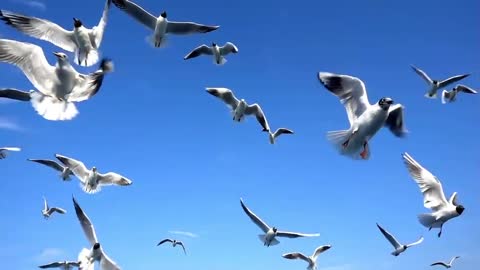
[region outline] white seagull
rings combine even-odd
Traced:
[[[16,152],[21,151],[21,148],[15,147],[0,147],[0,159],[5,159],[7,157],[7,153],[10,152]]]
[[[454,192],[448,201],[445,196],[442,185],[438,178],[422,166],[407,153],[403,153],[402,157],[411,177],[414,179],[423,194],[424,200],[424,207],[432,210],[432,213],[427,213],[418,215],[419,222],[430,230],[433,228],[440,228],[438,235],[439,238],[441,236],[444,223],[451,219],[459,216],[463,213],[465,209],[463,205],[458,204],[457,199],[457,192]]]
[[[295,133],[291,130],[286,128],[278,128],[275,132],[271,133],[273,132],[269,131],[269,138],[270,144],[275,144],[276,138],[281,135],[284,134],[293,134]]]
[[[63,181],[69,181],[72,179],[69,177],[74,175],[72,171],[68,167],[64,166],[63,166],[57,162],[52,160],[40,159],[28,159],[28,161],[36,162],[37,163],[42,164],[49,167],[54,169],[60,172],[60,177],[61,177]]]
[[[464,85],[458,84],[460,85],[456,85],[453,89],[449,91],[445,90],[442,91],[442,103],[444,104],[452,102],[454,102],[456,99],[457,94],[461,92],[469,94],[477,94],[477,91],[471,88]]]
[[[197,33],[207,33],[215,30],[219,28],[219,26],[213,26],[200,24],[193,22],[180,22],[167,20],[167,14],[164,10],[157,18],[134,2],[127,0],[112,0],[114,5],[151,30],[154,31],[151,37],[151,41],[155,47],[160,47],[164,45],[169,34],[186,35]]]
[[[67,211],[61,208],[55,207],[50,208],[48,205],[47,201],[44,196],[44,208],[42,211],[42,215],[43,215],[45,219],[47,219],[55,212],[59,213],[60,214],[65,214],[66,212]]]
[[[267,120],[260,106],[255,103],[250,105],[243,99],[240,100],[236,98],[231,89],[223,88],[206,88],[206,91],[210,94],[220,99],[229,106],[232,111],[233,119],[234,121],[241,122],[246,115],[255,115],[257,120],[262,127],[264,132],[269,132],[270,130]]]
[[[75,63],[82,66],[91,66],[95,64],[99,61],[99,49],[107,22],[109,8],[111,0],[107,0],[103,12],[102,16],[98,25],[90,29],[84,27],[82,22],[78,19],[74,18],[74,27],[71,32],[50,21],[43,19],[23,15],[4,10],[0,10],[0,17],[6,24],[11,26],[27,35],[43,40],[47,41],[69,52],[75,52]]]
[[[307,270],[315,270],[317,269],[317,265],[316,260],[317,262],[317,257],[322,253],[330,249],[332,245],[325,245],[317,248],[311,256],[307,256],[301,253],[297,252],[283,254],[282,257],[288,259],[301,259],[307,262],[308,264]]]
[[[218,46],[216,43],[212,43],[212,46],[210,47],[204,44],[196,48],[184,57],[184,60],[186,60],[197,57],[201,55],[212,55],[214,63],[218,65],[222,65],[226,63],[227,61],[225,57],[227,55],[231,53],[235,53],[234,54],[238,53],[238,49],[233,43],[229,42],[228,42],[223,46]]]
[[[451,268],[453,263],[456,259],[460,258],[460,256],[456,256],[451,259],[449,263],[440,262],[436,262],[430,265],[431,266],[439,265],[443,266],[448,269],[449,268]]]
[[[397,241],[397,239],[392,235],[384,229],[377,223],[377,226],[387,240],[392,244],[395,249],[391,254],[394,256],[397,256],[404,252],[407,248],[417,245],[423,242],[424,238],[422,237],[418,240],[415,242],[410,244],[404,245]]]
[[[75,261],[58,261],[60,262],[55,262],[48,264],[39,266],[39,268],[45,269],[48,268],[60,268],[64,270],[70,270],[80,266],[80,263]]]
[[[72,197],[77,217],[84,232],[89,242],[92,247],[91,249],[83,248],[79,254],[78,259],[80,263],[79,270],[94,270],[94,263],[97,261],[100,265],[101,270],[120,270],[120,267],[111,259],[107,255],[102,248],[97,238],[95,230],[93,225],[88,217],[81,208],[76,201],[74,197]]]
[[[265,234],[258,235],[259,239],[263,242],[265,246],[269,247],[270,246],[276,245],[280,243],[275,237],[285,237],[289,238],[308,237],[315,237],[321,235],[317,233],[313,234],[308,234],[293,232],[280,231],[275,227],[270,227],[250,210],[244,205],[242,198],[240,198],[241,207],[248,216]]]
[[[423,71],[416,67],[412,65],[411,64],[412,69],[420,76],[426,81],[430,88],[429,89],[425,95],[425,97],[433,99],[437,97],[437,91],[441,88],[443,88],[453,83],[461,80],[469,76],[471,74],[456,75],[442,81],[434,80],[433,80]]]
[[[113,172],[109,172],[104,174],[99,173],[94,165],[91,170],[88,170],[84,164],[80,161],[62,155],[56,154],[56,158],[60,160],[63,164],[69,168],[80,181],[80,185],[86,193],[92,194],[100,191],[102,186],[110,185],[127,186],[131,185],[132,181],[118,174]]]
[[[404,107],[400,104],[393,105],[393,100],[387,97],[383,97],[375,104],[370,104],[368,98],[366,89],[364,83],[358,78],[347,75],[343,75],[326,72],[318,72],[318,78],[325,88],[340,99],[341,103],[345,106],[350,124],[349,130],[329,131],[327,135],[328,140],[334,144],[341,154],[350,156],[352,158],[356,159],[360,157],[365,160],[369,159],[370,153],[369,145],[368,143],[383,126],[387,126],[394,135],[398,137],[403,137],[409,132],[405,129],[403,115]]]
[[[172,243],[172,246],[175,247],[176,245],[180,245],[182,248],[186,256],[186,252],[183,242],[175,240],[176,239],[171,240],[173,239],[165,239],[161,241],[156,245],[158,246],[164,243],[168,242]]]
[[[25,92],[14,89],[4,89],[0,91],[0,97],[2,97],[24,101],[30,101],[37,113],[49,120],[69,120],[76,116],[78,112],[74,103],[84,101],[92,97],[99,91],[104,79],[104,74],[113,70],[113,62],[107,59],[103,59],[98,70],[87,75],[79,73],[71,66],[65,53],[54,53],[57,59],[56,66],[51,66],[48,62],[41,47],[33,44],[4,39],[0,39],[0,62],[4,62],[12,64],[20,68],[28,79],[39,92],[32,90]]]

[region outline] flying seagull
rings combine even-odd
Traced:
[[[443,88],[453,83],[461,80],[469,76],[471,74],[456,75],[442,81],[434,80],[433,80],[423,71],[416,67],[412,65],[411,64],[412,69],[420,76],[426,81],[430,88],[429,89],[425,95],[425,97],[433,99],[436,98],[438,89]]]
[[[5,159],[7,157],[7,153],[10,152],[16,152],[21,151],[21,148],[15,147],[0,147],[0,159]]]
[[[132,181],[118,174],[113,172],[109,172],[104,174],[99,173],[94,165],[91,170],[88,170],[82,162],[62,155],[56,154],[56,158],[62,162],[65,166],[69,168],[80,181],[82,187],[85,192],[92,194],[100,191],[102,186],[110,185],[127,186],[131,185]]]
[[[464,85],[458,84],[460,85],[456,85],[453,89],[449,91],[445,90],[442,91],[442,103],[445,104],[450,102],[454,102],[456,99],[457,94],[461,92],[469,94],[477,94],[477,91],[471,88]]]
[[[179,35],[186,35],[198,33],[207,33],[217,29],[221,26],[213,26],[200,24],[193,22],[180,22],[167,20],[167,14],[164,10],[157,18],[144,9],[132,1],[126,0],[112,0],[115,6],[129,15],[152,31],[154,31],[151,37],[151,41],[155,47],[159,47],[165,43],[168,35],[172,34]]]
[[[238,100],[230,89],[224,88],[206,88],[206,91],[210,94],[220,99],[230,107],[232,111],[233,120],[239,122],[243,120],[246,115],[255,115],[257,120],[262,127],[264,132],[269,132],[270,130],[267,120],[261,108],[258,104],[254,104],[248,105],[244,99]]]
[[[68,270],[73,269],[80,266],[80,264],[79,262],[71,261],[61,261],[59,262],[55,262],[48,264],[39,266],[39,268],[45,269],[48,268],[60,268],[63,270]]]
[[[269,140],[271,144],[275,144],[275,141],[277,137],[283,134],[294,134],[294,132],[292,130],[284,128],[278,128],[275,132],[271,133],[273,132],[269,131]]]
[[[387,240],[392,244],[395,249],[391,254],[395,256],[397,256],[404,252],[407,248],[417,245],[423,242],[424,238],[422,237],[417,241],[413,243],[405,245],[404,245],[397,241],[395,237],[388,232],[377,223],[377,226]]]
[[[241,207],[244,211],[249,217],[265,234],[258,235],[259,239],[263,242],[265,246],[269,247],[270,246],[276,245],[280,243],[275,237],[285,237],[289,238],[308,237],[315,237],[321,235],[317,233],[313,234],[308,234],[293,232],[280,231],[275,227],[270,227],[257,216],[249,209],[244,205],[242,198],[240,198]]]
[[[460,258],[460,256],[455,256],[457,257],[452,258],[448,264],[443,262],[436,262],[430,265],[431,266],[439,265],[443,266],[448,269],[449,268],[451,268],[453,263],[456,259]]]
[[[49,167],[54,169],[60,172],[60,177],[61,177],[63,181],[69,181],[72,179],[69,177],[74,175],[72,171],[68,167],[64,166],[63,166],[57,162],[52,160],[40,159],[28,159],[28,161],[36,162],[37,163],[42,164]]]
[[[370,104],[368,98],[366,89],[364,83],[358,78],[347,75],[343,75],[326,72],[318,72],[318,78],[325,88],[340,99],[341,103],[345,106],[350,124],[349,130],[329,131],[327,135],[328,140],[334,144],[341,154],[346,155],[355,159],[360,158],[367,160],[370,155],[370,151],[368,143],[383,126],[387,126],[394,135],[398,137],[403,137],[409,132],[405,129],[403,115],[404,107],[400,104],[393,105],[393,100],[388,97],[383,97],[375,104]]]
[[[44,208],[42,211],[42,215],[43,215],[45,219],[47,219],[55,212],[59,213],[60,214],[65,214],[66,212],[67,211],[61,208],[55,207],[50,208],[48,205],[47,201],[44,196]]]
[[[222,65],[226,63],[227,61],[225,57],[227,55],[231,53],[235,53],[234,54],[238,53],[238,49],[233,43],[229,42],[228,42],[223,46],[219,46],[215,43],[212,43],[212,46],[210,47],[204,44],[196,48],[184,57],[184,60],[186,60],[197,57],[201,55],[212,55],[213,57],[214,63],[218,65]]]
[[[75,52],[75,63],[82,66],[91,66],[95,64],[99,61],[99,49],[107,22],[108,12],[110,6],[111,0],[107,0],[103,12],[102,16],[98,25],[90,29],[84,27],[82,21],[73,17],[73,30],[69,31],[50,21],[43,19],[23,15],[4,10],[0,10],[0,17],[6,24],[11,26],[27,35],[43,40],[47,41],[64,50],[71,52]]]
[[[99,262],[100,266],[102,270],[120,270],[120,267],[111,259],[107,255],[102,248],[97,238],[95,230],[93,225],[88,217],[84,212],[77,202],[74,197],[72,197],[75,209],[76,214],[82,228],[89,242],[92,247],[91,249],[83,248],[79,254],[78,259],[80,263],[80,269],[93,270],[95,261]]]
[[[441,236],[444,223],[451,219],[459,216],[463,213],[465,209],[463,205],[458,204],[457,199],[457,192],[454,192],[448,201],[445,196],[442,185],[438,178],[422,166],[407,153],[403,153],[402,157],[411,177],[414,179],[423,194],[424,200],[424,207],[432,210],[432,213],[427,213],[418,215],[419,222],[430,230],[433,228],[440,228],[438,235],[439,238]]]
[[[0,39],[0,62],[4,62],[12,64],[20,68],[28,79],[39,92],[32,90],[28,92],[22,91],[15,89],[4,89],[0,91],[0,97],[8,98],[23,101],[30,101],[35,110],[46,119],[51,120],[70,120],[78,114],[76,107],[73,102],[79,102],[84,101],[92,97],[100,90],[105,74],[113,70],[113,62],[108,59],[103,59],[98,70],[87,75],[79,73],[71,66],[66,55],[58,52],[54,53],[57,59],[57,64],[53,66],[48,63],[42,48],[34,44],[5,39]]]
[[[173,240],[171,239],[165,239],[161,241],[156,245],[158,246],[166,242],[168,242],[172,243],[173,248],[174,247],[177,245],[178,245],[182,246],[183,250],[186,256],[186,251],[184,245],[181,241],[178,241],[174,239]]]
[[[290,253],[283,254],[282,257],[288,259],[301,259],[307,262],[308,264],[307,270],[315,270],[317,269],[317,265],[316,260],[317,262],[317,257],[322,253],[330,249],[332,245],[325,245],[317,248],[311,256],[307,256],[303,254],[298,252]]]

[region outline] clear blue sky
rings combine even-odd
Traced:
[[[432,262],[461,255],[454,268],[458,270],[472,270],[480,263],[479,156],[478,123],[480,96],[460,96],[456,103],[442,105],[440,101],[423,98],[427,85],[408,65],[413,64],[439,79],[458,74],[473,73],[463,83],[477,89],[480,85],[479,1],[314,1],[168,1],[136,0],[156,16],[166,9],[171,20],[192,20],[200,23],[221,25],[219,30],[203,35],[171,37],[168,48],[154,49],[144,40],[149,31],[112,5],[101,51],[115,61],[116,71],[107,77],[100,92],[89,101],[77,105],[80,113],[72,122],[50,122],[37,115],[30,104],[0,101],[0,145],[22,147],[23,151],[1,160],[0,203],[0,257],[4,269],[27,270],[52,260],[68,259],[75,260],[80,249],[89,245],[74,214],[72,193],[93,222],[105,250],[124,269],[206,269],[210,270],[305,269],[307,263],[280,258],[282,253],[296,251],[311,254],[318,245],[332,244],[332,248],[319,258],[319,269],[340,270],[429,269]],[[386,95],[405,105],[406,125],[410,132],[406,139],[396,138],[385,128],[371,141],[372,158],[366,162],[351,160],[338,154],[325,138],[326,131],[348,128],[344,107],[316,79],[318,70],[357,76],[365,82],[371,103]],[[446,223],[441,239],[418,223],[416,215],[428,211],[423,206],[421,193],[402,163],[401,154],[405,150],[442,181],[447,197],[456,191],[466,210],[461,217]],[[27,162],[26,158],[53,158],[55,152],[83,160],[88,167],[97,166],[101,172],[116,171],[134,180],[131,187],[105,187],[99,194],[89,195],[81,190],[77,180],[63,184],[54,171],[40,165]],[[28,0],[4,0],[1,8],[52,20],[67,28],[72,27],[72,17],[80,18],[89,28],[98,22],[105,2],[99,0],[69,1],[43,1],[43,5],[28,4]],[[226,106],[205,92],[205,86],[233,89],[238,97],[261,104],[272,128],[287,127],[295,130],[296,135],[280,137],[272,146],[253,117],[240,124],[233,122]],[[239,197],[265,221],[282,229],[322,234],[316,238],[280,239],[281,245],[267,248],[256,238],[260,231],[241,210]],[[218,68],[206,57],[184,61],[183,57],[195,46],[213,41],[222,44],[229,40],[239,47],[239,54],[228,56],[228,63]],[[397,257],[390,255],[392,248],[374,225],[378,222],[403,242],[415,241],[422,234],[425,242]],[[0,63],[0,86],[29,90],[32,86],[18,68]],[[60,50],[51,44],[28,37],[2,24],[0,30],[1,37],[36,43],[43,47],[51,64],[55,58],[50,52]],[[40,212],[43,206],[42,196],[46,196],[51,205],[66,208],[68,214],[44,220]],[[163,237],[175,237],[184,241],[189,255],[185,257],[180,249],[156,245]],[[194,232],[199,237],[175,236],[168,231]],[[79,71],[88,72],[93,69],[74,66]]]

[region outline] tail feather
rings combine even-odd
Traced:
[[[423,226],[428,228],[435,227],[434,224],[435,226],[436,219],[434,215],[430,213],[426,214],[422,214],[418,215],[418,219],[419,221]]]
[[[227,61],[227,59],[225,57],[221,56],[220,59],[220,63],[217,63],[215,58],[214,60],[213,60],[216,65],[224,65]]]
[[[88,67],[98,63],[98,62],[100,58],[98,50],[94,49],[91,49],[88,53],[88,54],[84,52],[75,51],[75,60],[74,58],[75,63],[81,66]]]
[[[436,99],[437,97],[437,93],[435,92],[434,94],[430,94],[429,92],[424,95],[426,98],[432,99]]]
[[[78,260],[80,264],[79,266],[79,270],[94,270],[94,262],[91,261],[90,256],[90,250],[83,248],[80,252],[78,256]]]
[[[154,35],[150,35],[146,37],[146,39],[147,43],[151,45],[152,47],[157,48],[164,48],[168,46],[169,45],[169,41],[167,37],[166,36],[162,37],[161,41],[159,45],[160,46],[156,46],[155,42],[156,43]]]
[[[328,131],[327,133],[327,137],[328,141],[330,141],[340,154],[348,156],[353,159],[361,159],[361,158],[360,154],[363,149],[363,147],[361,147],[357,149],[351,148],[351,144],[346,147],[342,146],[350,137],[353,131],[349,130],[338,130],[336,131]]]
[[[47,96],[39,92],[33,92],[31,95],[31,103],[36,112],[43,117],[48,120],[55,121],[62,120],[70,120],[76,116],[78,112],[74,103],[59,100],[53,97]]]

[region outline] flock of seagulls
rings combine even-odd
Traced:
[[[86,28],[80,19],[73,18],[73,30],[68,30],[50,21],[0,9],[0,18],[8,25],[29,36],[50,42],[61,49],[74,54],[73,63],[64,52],[54,52],[56,63],[49,64],[42,48],[34,44],[6,39],[0,39],[0,61],[19,67],[35,89],[26,91],[13,88],[0,89],[0,98],[7,98],[30,103],[37,113],[47,120],[56,121],[72,120],[78,113],[75,103],[89,100],[100,91],[105,75],[113,71],[114,65],[111,59],[101,57],[100,47],[106,27],[111,3],[127,15],[153,32],[148,38],[154,47],[161,48],[167,44],[169,35],[188,35],[212,32],[221,26],[168,20],[166,11],[162,11],[159,16],[154,16],[134,2],[126,0],[107,0],[100,21],[93,28]],[[382,127],[387,127],[396,137],[403,138],[408,133],[404,119],[404,106],[389,97],[381,97],[373,104],[369,101],[364,81],[354,76],[321,71],[317,73],[318,81],[344,105],[350,125],[349,129],[327,132],[327,138],[340,153],[354,159],[368,160],[371,155],[370,141]],[[439,228],[438,237],[442,235],[443,227],[449,220],[461,216],[466,208],[458,202],[455,191],[447,201],[440,180],[405,152],[402,157],[409,174],[417,184],[423,196],[423,205],[432,212],[417,215],[419,223],[429,229]],[[67,156],[55,154],[57,161],[46,159],[31,159],[27,160],[55,169],[62,181],[71,181],[73,177],[77,178],[83,191],[90,194],[98,193],[104,185],[129,186],[133,181],[115,172],[100,173],[95,166],[88,169],[83,162]],[[79,252],[78,260],[54,262],[40,266],[40,268],[54,268],[92,270],[97,261],[102,270],[116,270],[121,268],[106,253],[99,241],[92,223],[75,198],[72,198],[77,218],[88,241],[88,246]],[[265,114],[259,104],[250,104],[244,99],[238,99],[230,89],[222,87],[207,87],[206,92],[217,98],[229,107],[234,122],[241,122],[248,116],[254,116],[264,132],[268,133],[269,143],[274,145],[279,135],[295,133],[289,128],[279,128],[272,132]],[[456,75],[441,81],[432,79],[423,71],[411,65],[415,72],[425,80],[429,87],[424,97],[432,99],[437,98],[437,91],[442,90],[442,104],[455,101],[459,92],[477,94],[475,90],[467,86],[459,84],[449,91],[444,88],[465,78],[471,74]],[[280,244],[279,238],[319,237],[318,233],[305,233],[282,231],[267,224],[248,208],[240,197],[240,205],[248,218],[263,231],[258,237],[265,247],[269,247]],[[227,55],[239,53],[237,46],[230,41],[221,46],[213,42],[210,46],[203,44],[194,49],[185,56],[184,61],[204,55],[212,57],[215,65],[225,65]],[[308,270],[317,270],[317,256],[333,247],[330,245],[318,246],[310,257],[296,251],[281,255],[286,259],[301,259],[308,263]],[[423,236],[413,243],[403,244],[377,223],[378,229],[394,248],[391,255],[398,256],[409,248],[423,243]],[[50,207],[44,197],[43,218],[48,219],[54,214],[67,214],[66,210],[58,207]],[[99,63],[98,68],[91,73],[83,74],[76,71],[72,64],[88,67]],[[185,244],[180,241],[168,238],[159,241],[158,246],[168,242],[174,247],[181,246],[186,256]],[[2,147],[0,151],[0,159],[4,159],[9,152],[21,151],[16,147]],[[459,256],[455,256],[449,263],[437,262],[430,266],[441,265],[448,269]]]

